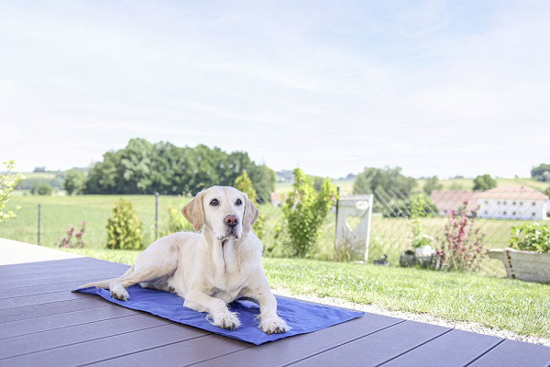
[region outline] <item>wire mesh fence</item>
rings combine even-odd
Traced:
[[[445,239],[445,228],[453,211],[466,213],[483,234],[483,245],[485,249],[509,247],[513,227],[527,223],[537,223],[550,226],[549,214],[550,204],[548,197],[537,191],[519,186],[504,186],[483,192],[465,191],[435,191],[429,194],[395,192],[391,190],[377,190],[373,192],[374,200],[370,234],[369,259],[371,263],[386,254],[391,265],[398,265],[400,252],[412,248],[414,216],[420,225],[420,232],[434,248],[439,248]],[[18,196],[10,201],[10,207],[20,206],[16,217],[0,226],[0,237],[38,244],[52,247],[58,247],[69,229],[73,226],[78,230],[83,222],[87,222],[83,239],[89,248],[107,248],[107,220],[112,216],[112,209],[119,196],[105,195],[87,195],[85,196],[57,197]],[[181,208],[191,199],[179,196],[125,195],[124,199],[132,203],[141,220],[144,245],[152,243],[156,237],[170,233],[167,223],[170,219],[170,210],[179,216]],[[262,207],[267,228],[281,226],[283,221],[280,208],[267,204]],[[497,260],[485,259],[482,265],[482,272],[494,275],[504,275],[504,266]],[[333,243],[335,226],[332,222],[324,231],[320,242]],[[268,238],[263,238],[264,246],[270,246],[277,241],[273,231],[267,231]],[[353,218],[348,218],[350,227],[354,227]],[[418,210],[419,199],[422,205]],[[334,221],[335,215],[328,219]]]
[[[397,265],[401,251],[412,248],[413,243],[413,218],[417,216],[421,234],[434,248],[439,248],[446,239],[446,227],[451,219],[451,213],[464,213],[483,236],[482,243],[485,249],[509,247],[514,228],[525,223],[538,223],[542,225],[550,225],[550,204],[548,196],[532,189],[520,186],[504,186],[486,191],[434,191],[430,194],[407,194],[378,190],[373,193],[375,201],[371,229],[369,260],[377,259],[383,254],[387,254],[390,262]],[[482,264],[482,272],[495,275],[505,275],[504,268],[500,261],[486,258]],[[420,201],[422,209],[414,213],[414,201]]]
[[[17,216],[0,226],[0,237],[35,244],[53,247],[59,247],[62,238],[66,236],[72,225],[78,230],[86,221],[86,228],[82,238],[88,248],[105,248],[107,244],[107,221],[112,215],[113,205],[121,198],[117,196],[91,195],[84,196],[62,197],[41,197],[27,196],[11,198],[10,207],[21,206],[16,212]],[[157,197],[153,195],[125,195],[123,199],[131,202],[141,221],[142,226],[143,240],[145,244],[153,242],[158,235],[166,234],[165,222],[171,208],[178,210],[190,199],[176,196],[159,196],[157,206]]]

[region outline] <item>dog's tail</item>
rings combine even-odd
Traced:
[[[79,286],[77,289],[81,289],[85,288],[92,287],[107,289],[109,288],[110,283],[114,281],[122,278],[128,275],[134,270],[134,266],[133,266],[125,272],[121,277],[114,278],[106,280],[93,282]]]
[[[111,282],[120,278],[113,278],[111,279],[100,281],[94,282],[79,286],[78,289],[86,288],[90,287],[94,287],[99,288],[108,289]]]

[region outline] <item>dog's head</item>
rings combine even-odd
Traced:
[[[196,231],[200,231],[205,226],[212,230],[218,240],[223,240],[231,237],[238,239],[245,233],[249,232],[253,223],[256,221],[259,215],[259,211],[253,203],[249,200],[248,196],[232,187],[224,186],[215,186],[199,192],[196,197],[181,210],[185,217],[193,226]]]

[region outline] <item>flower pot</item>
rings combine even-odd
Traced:
[[[501,260],[504,264],[508,277],[513,279],[550,284],[550,253],[540,253],[528,251],[524,251],[507,248],[508,249],[493,249],[488,251],[488,257]]]
[[[420,266],[425,268],[430,266],[432,262],[434,251],[430,245],[426,245],[418,248],[415,248],[415,256],[416,264]]]

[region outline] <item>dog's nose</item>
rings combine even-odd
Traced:
[[[239,219],[234,215],[227,215],[224,220],[225,224],[230,227],[234,227],[238,225],[239,221]]]

